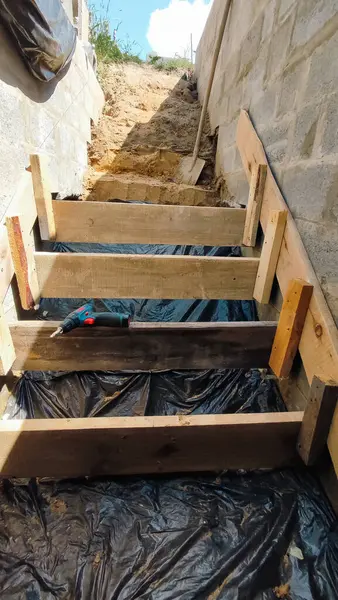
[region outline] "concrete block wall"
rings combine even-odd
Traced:
[[[50,84],[41,82],[33,77],[24,64],[13,42],[4,29],[0,28],[0,159],[0,220],[1,228],[19,183],[21,175],[29,164],[29,153],[39,152],[47,154],[49,158],[52,190],[64,195],[81,193],[83,177],[87,167],[87,145],[91,138],[91,120],[96,121],[101,113],[104,102],[104,96],[80,40],[78,40],[74,56],[67,71]]]
[[[225,177],[229,200],[247,204],[248,187],[235,142],[237,120],[241,107],[248,110],[266,150],[270,164],[293,215],[334,317],[338,323],[338,69],[338,0],[234,0],[219,59],[209,109],[212,129],[219,131],[217,166],[217,172]],[[215,0],[197,53],[196,64],[200,95],[204,96],[215,40],[215,35],[225,0]]]

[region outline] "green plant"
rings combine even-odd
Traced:
[[[117,33],[122,22],[119,22],[112,37],[110,31],[109,16],[110,0],[105,0],[106,4],[102,0],[99,10],[92,6],[90,8],[90,42],[94,45],[98,61],[106,63],[117,62],[135,62],[139,64],[143,62],[139,56],[135,51],[136,42],[131,42],[128,36],[126,41],[121,41],[117,40]]]
[[[153,57],[157,59],[154,64],[150,61],[154,65],[157,70],[171,72],[185,70],[192,69],[193,67],[191,63],[188,59],[179,57],[167,59],[161,59],[157,57]]]

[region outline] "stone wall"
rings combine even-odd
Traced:
[[[209,108],[212,129],[219,131],[217,166],[217,172],[225,176],[230,199],[247,204],[248,186],[235,144],[236,126],[240,109],[244,108],[248,110],[266,150],[269,161],[295,220],[334,316],[338,323],[338,0],[234,0],[221,51]],[[200,95],[204,96],[215,40],[215,32],[219,23],[225,0],[215,0],[197,54],[196,64]]]
[[[3,222],[17,188],[21,176],[29,164],[29,154],[36,152],[47,154],[49,158],[52,188],[54,192],[59,192],[63,195],[80,193],[82,189],[82,180],[87,167],[87,145],[91,138],[91,120],[97,121],[103,107],[104,97],[93,70],[87,59],[81,40],[78,40],[74,56],[68,70],[50,84],[41,82],[32,76],[23,62],[15,45],[5,30],[0,27],[0,144],[1,148],[0,161],[0,223]]]

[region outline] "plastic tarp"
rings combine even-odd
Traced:
[[[338,580],[338,524],[320,484],[306,471],[286,469],[282,471],[221,474],[49,481],[3,481],[0,497],[0,586],[2,599],[144,600],[270,600],[278,598],[297,600],[325,600],[337,598]],[[214,371],[139,372],[25,373],[18,385],[15,399],[9,409],[12,417],[59,417],[153,415],[280,411],[285,409],[274,382],[262,371],[218,370]],[[130,311],[138,321],[199,321],[254,320],[255,312],[253,302],[142,300],[95,300],[97,310]],[[238,256],[239,249],[188,247],[83,246],[63,244],[55,247],[56,251],[128,252]],[[42,302],[40,317],[53,320],[65,317],[81,300],[50,299]]]
[[[60,0],[22,0],[18,1],[8,0],[0,0],[0,20],[7,28],[14,39],[26,64],[34,76],[44,82],[51,82],[70,61],[74,52],[76,43],[76,32],[69,20]]]

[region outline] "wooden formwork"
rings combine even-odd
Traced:
[[[274,468],[295,463],[300,455],[306,463],[313,462],[328,440],[331,456],[338,473],[338,413],[334,406],[337,398],[338,364],[337,331],[291,215],[274,179],[261,144],[247,114],[242,110],[238,127],[238,145],[250,185],[247,209],[149,205],[52,200],[43,158],[35,155],[30,162],[36,205],[26,198],[14,215],[7,218],[8,236],[0,253],[4,276],[0,286],[1,302],[15,272],[23,309],[32,309],[41,297],[94,298],[238,299],[269,303],[273,280],[277,277],[284,301],[279,323],[135,323],[127,330],[79,329],[59,338],[49,338],[59,323],[32,321],[7,322],[1,308],[1,363],[4,374],[11,370],[128,370],[239,368],[270,368],[279,377],[288,377],[298,348],[312,389],[309,405],[305,412],[262,414],[38,420],[0,422],[0,474],[4,476],[71,476],[230,469]],[[31,233],[37,217],[42,240],[89,243],[186,244],[218,246],[240,245],[255,247],[259,222],[265,233],[260,258],[87,254],[37,252]]]

